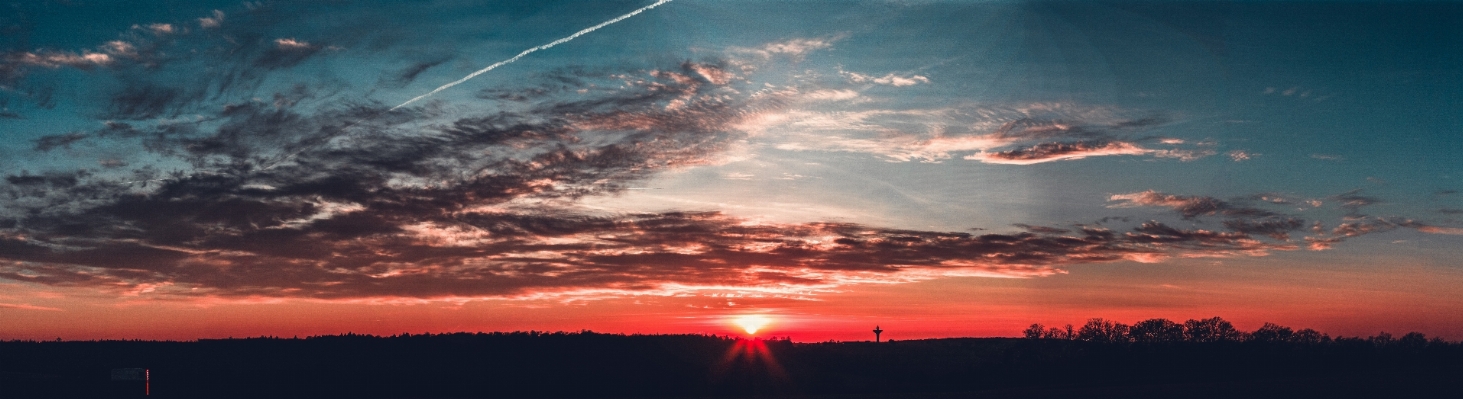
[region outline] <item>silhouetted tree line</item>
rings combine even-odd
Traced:
[[[110,369],[145,368],[152,372],[152,398],[652,398],[808,397],[855,395],[859,398],[984,397],[1266,397],[1290,395],[1304,397],[1395,397],[1463,391],[1463,345],[1410,334],[1404,337],[1332,338],[1271,325],[1243,334],[1218,318],[1183,323],[1152,319],[1129,326],[1098,318],[1079,328],[1032,328],[1032,338],[967,338],[873,342],[796,343],[785,339],[751,341],[711,335],[629,335],[574,332],[403,334],[383,337],[355,334],[301,338],[268,337],[177,342],[135,341],[52,342],[0,341],[0,398],[71,398],[141,397],[142,387],[137,381],[109,381]]]
[[[1380,347],[1421,348],[1429,346],[1447,347],[1450,343],[1436,336],[1430,340],[1421,332],[1410,332],[1395,340],[1392,334],[1384,332],[1367,338],[1353,337],[1340,337],[1336,338],[1309,328],[1298,330],[1268,322],[1253,332],[1239,331],[1229,322],[1218,316],[1206,319],[1190,319],[1181,324],[1162,318],[1157,318],[1140,321],[1131,326],[1102,318],[1090,318],[1080,329],[1074,329],[1070,324],[1060,328],[1033,324],[1023,331],[1025,338],[1072,340],[1103,343],[1165,343],[1188,342],[1193,343],[1246,342],[1276,344],[1293,344],[1320,345],[1324,344],[1363,345],[1368,344]]]

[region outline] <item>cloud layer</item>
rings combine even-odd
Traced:
[[[292,105],[314,94],[300,87],[265,100],[229,104],[203,121],[110,122],[98,130],[41,138],[34,150],[48,151],[88,140],[115,140],[188,164],[193,172],[167,173],[139,166],[123,177],[91,169],[6,176],[6,212],[0,222],[0,277],[39,284],[112,288],[115,292],[182,296],[352,298],[381,297],[432,298],[669,294],[711,289],[755,290],[787,294],[832,289],[845,284],[901,282],[945,276],[1037,276],[1060,272],[1063,265],[1124,260],[1153,262],[1164,258],[1256,255],[1295,248],[1290,242],[1255,239],[1245,231],[1215,231],[1175,228],[1155,220],[1125,232],[1085,226],[1076,229],[1030,228],[1027,233],[978,235],[889,229],[845,223],[758,224],[716,213],[587,214],[565,206],[578,197],[615,193],[661,171],[711,163],[747,135],[740,127],[802,101],[800,91],[777,88],[754,89],[726,63],[708,60],[657,70],[595,72],[573,69],[543,74],[538,84],[482,91],[480,97],[516,104],[507,111],[456,117],[422,128],[416,121],[442,119],[431,106],[389,111],[383,104],[361,103],[308,111]],[[1000,134],[1039,137],[1038,128]]]
[[[541,72],[533,80],[479,90],[473,104],[452,105],[429,101],[398,109],[370,100],[342,100],[331,83],[265,84],[269,79],[358,43],[335,37],[269,36],[246,23],[249,14],[216,11],[190,24],[142,24],[115,41],[83,51],[19,50],[0,55],[0,84],[17,85],[39,69],[75,68],[115,73],[119,82],[96,110],[95,129],[48,134],[30,142],[32,154],[54,154],[91,144],[122,153],[81,167],[9,173],[0,184],[0,278],[36,284],[101,288],[122,295],[178,297],[421,298],[494,298],[613,295],[675,295],[705,290],[736,290],[800,296],[852,284],[896,283],[951,276],[1027,277],[1054,274],[1071,265],[1121,261],[1156,262],[1171,258],[1253,256],[1302,248],[1320,249],[1354,236],[1406,226],[1430,233],[1457,234],[1455,228],[1361,215],[1360,210],[1381,200],[1352,192],[1325,199],[1347,211],[1347,219],[1331,228],[1266,206],[1154,191],[1112,195],[1113,207],[1169,207],[1184,222],[1223,218],[1214,228],[1185,227],[1155,219],[1117,229],[1088,225],[1052,227],[1017,224],[1024,232],[988,234],[902,230],[848,223],[761,223],[712,212],[596,213],[574,206],[580,197],[613,195],[666,171],[719,163],[737,146],[764,145],[786,150],[856,152],[898,161],[966,160],[1019,165],[1107,156],[1139,156],[1192,160],[1218,154],[1213,145],[1154,135],[1169,119],[1147,114],[1074,104],[958,105],[937,109],[894,109],[879,106],[875,90],[909,90],[938,83],[938,77],[896,72],[828,74],[824,78],[773,84],[753,79],[765,63],[797,60],[833,46],[840,38],[792,39],[653,68],[577,67]],[[434,55],[381,75],[381,87],[400,88],[452,58]],[[136,77],[132,72],[174,64],[214,64],[207,72],[176,79]],[[186,39],[214,43],[194,59],[164,56]]]

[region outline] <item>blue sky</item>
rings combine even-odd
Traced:
[[[0,168],[0,281],[13,293],[0,296],[0,311],[28,314],[39,308],[75,313],[143,300],[174,307],[200,303],[465,303],[545,306],[554,320],[584,321],[637,312],[639,299],[757,297],[688,315],[791,311],[811,301],[826,304],[819,317],[866,317],[842,296],[872,290],[906,300],[940,301],[912,287],[955,283],[974,291],[992,277],[1016,277],[1031,294],[1052,280],[1135,285],[1157,270],[1180,270],[1189,283],[1224,281],[1228,273],[1191,268],[1200,260],[1291,276],[1351,255],[1380,260],[1377,269],[1402,268],[1420,291],[1451,295],[1462,237],[1463,39],[1457,3],[1187,2],[727,1],[676,0],[518,60],[408,106],[391,108],[486,66],[645,6],[652,2],[159,2],[36,2],[12,5],[0,20]],[[1072,314],[1074,308],[1031,304],[1000,319],[1040,319]],[[1298,289],[1270,299],[1298,318],[1316,305]],[[562,307],[579,299],[616,303],[589,318]],[[1336,328],[1392,328],[1358,304],[1356,320]],[[1218,307],[1189,298],[1183,309],[1258,314],[1253,305]],[[1228,295],[1244,296],[1274,283],[1248,280],[1223,284]],[[5,333],[18,336],[49,331],[39,320],[76,320],[52,314]],[[1333,270],[1312,284],[1343,286],[1358,270]],[[1421,315],[1392,323],[1431,328],[1452,319]],[[1172,313],[1116,304],[1109,312],[1135,316]],[[1160,303],[1153,292],[1134,291],[1129,302]],[[269,326],[272,318],[260,315],[239,325]]]

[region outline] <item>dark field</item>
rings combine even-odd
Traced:
[[[700,398],[704,397],[841,398],[1272,397],[1350,397],[1463,396],[1463,345],[1439,341],[1417,342],[1344,339],[1320,343],[1228,342],[1106,343],[1059,339],[946,339],[890,342],[798,343],[777,340],[751,341],[699,335],[630,336],[590,333],[525,333],[455,334],[378,337],[349,335],[292,339],[257,338],[187,342],[104,341],[100,342],[0,342],[0,398],[89,397],[141,397],[145,387],[139,381],[110,381],[113,368],[147,368],[151,374],[151,398]]]

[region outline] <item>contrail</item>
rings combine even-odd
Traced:
[[[531,53],[549,48],[570,41],[583,35],[631,17],[666,3],[673,0],[660,0],[652,4],[591,27],[581,30],[571,35],[546,44],[525,50],[511,58],[498,62],[476,71],[460,79],[441,86],[425,94],[420,95],[390,109],[393,111],[410,104],[467,81],[496,68],[514,62]]]

